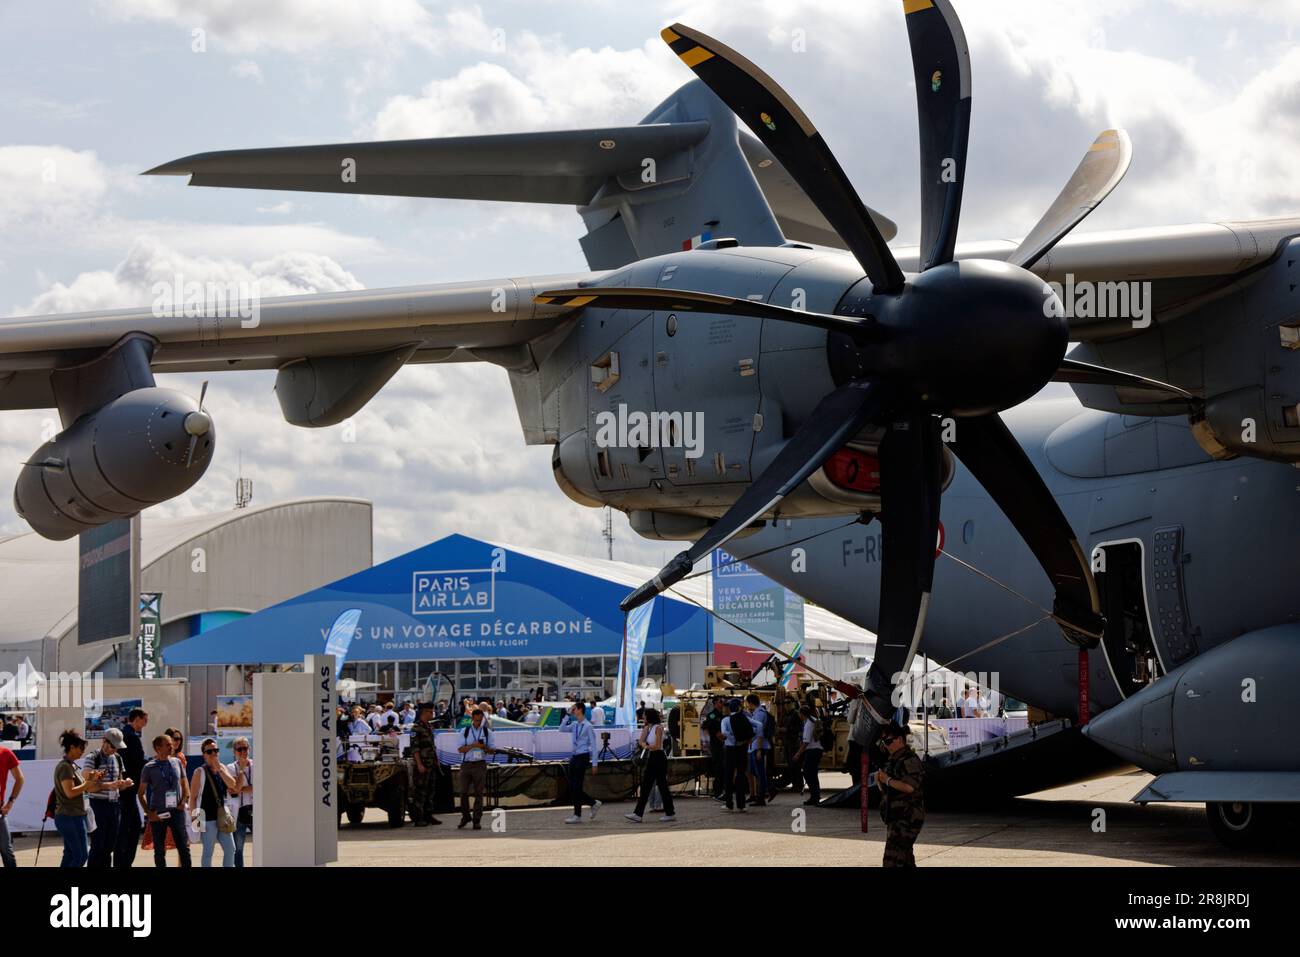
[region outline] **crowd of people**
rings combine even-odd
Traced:
[[[998,691],[989,689],[985,690],[970,684],[964,691],[957,694],[957,702],[955,707],[946,695],[942,697],[940,703],[934,708],[933,717],[940,719],[991,717],[1001,717],[1005,715],[1005,701]]]
[[[172,727],[148,741],[153,757],[146,758],[147,711],[136,707],[121,726],[108,728],[94,748],[77,730],[67,730],[61,738],[63,757],[56,766],[48,812],[63,840],[62,867],[132,867],[138,848],[152,846],[155,866],[166,867],[170,850],[182,868],[192,866],[191,844],[201,845],[201,866],[211,867],[219,845],[224,867],[243,867],[246,838],[252,832],[254,771],[246,737],[232,741],[235,760],[223,764],[218,741],[210,736],[201,743],[202,762],[188,774],[183,735]],[[738,697],[721,694],[707,699],[701,712],[700,743],[710,763],[713,799],[735,814],[772,802],[783,784],[810,805],[821,803],[820,770],[823,754],[835,744],[828,710],[807,705],[786,709],[779,723],[756,693]],[[494,700],[466,697],[455,703],[339,705],[337,726],[341,756],[351,757],[344,744],[355,735],[409,735],[414,778],[409,808],[415,825],[421,827],[442,823],[432,813],[436,776],[444,772],[433,743],[436,728],[454,728],[460,733],[459,828],[481,829],[489,756],[499,753],[492,729],[495,718],[524,723],[538,712],[538,702],[516,697]],[[907,746],[906,715],[889,726],[881,740],[885,761],[873,780],[885,798],[882,808],[890,834],[885,863],[911,864],[911,847],[924,820],[919,759]],[[668,759],[680,742],[681,708],[667,714],[643,704],[637,708],[637,756],[642,780],[635,808],[623,817],[640,825],[652,800],[662,811],[660,823],[677,822],[668,775]],[[571,751],[565,770],[572,812],[564,822],[576,826],[596,819],[602,804],[585,790],[586,776],[598,774],[601,761],[599,727],[605,715],[602,706],[571,699],[561,725],[571,730]],[[13,750],[0,747],[0,860],[13,867],[12,843],[4,822],[25,782]],[[975,717],[1000,706],[997,698],[972,688],[958,706]],[[862,709],[849,707],[849,726],[856,727]],[[785,756],[785,768],[775,767],[776,742]],[[8,778],[15,784],[5,797]]]
[[[108,727],[95,747],[78,731],[70,728],[59,737],[63,755],[55,767],[47,812],[63,842],[61,867],[132,868],[138,850],[151,844],[155,866],[167,867],[168,852],[174,850],[180,867],[192,867],[191,843],[201,844],[201,866],[212,867],[217,846],[221,847],[223,867],[244,867],[244,845],[253,828],[254,768],[248,738],[238,737],[231,742],[235,760],[223,764],[217,739],[208,736],[201,743],[202,763],[190,774],[187,767],[182,732],[169,727],[149,741],[152,758],[146,758],[144,733],[150,718],[144,709],[132,709],[121,727]],[[0,795],[5,795],[8,776],[14,776],[15,786],[0,803],[0,856],[6,866],[15,866],[12,843],[4,822],[25,782],[15,752],[0,747]]]
[[[14,742],[21,746],[28,746],[34,738],[34,730],[23,714],[14,714],[12,715],[0,715],[0,741],[7,741]]]

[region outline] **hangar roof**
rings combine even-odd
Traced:
[[[52,541],[30,532],[0,539],[0,607],[6,611],[0,617],[0,647],[36,643],[46,637],[60,637],[76,624],[78,540]],[[208,514],[171,518],[157,517],[144,512],[141,527],[142,571],[199,537],[225,525],[240,522],[256,522],[269,513],[306,505],[336,502],[371,507],[364,499],[328,496],[297,499]]]

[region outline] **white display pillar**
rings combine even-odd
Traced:
[[[254,743],[258,774],[254,795],[254,866],[318,866],[337,860],[337,790],[335,752],[335,658],[329,655],[310,655],[305,657],[303,673],[254,674]]]

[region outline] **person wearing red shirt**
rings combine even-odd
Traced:
[[[11,835],[8,826],[7,819],[24,784],[24,778],[17,755],[9,748],[0,747],[0,859],[5,867],[16,867]],[[6,796],[8,778],[11,771],[14,777],[14,785],[12,791]]]

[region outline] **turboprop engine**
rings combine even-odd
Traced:
[[[131,390],[82,417],[37,450],[21,471],[14,490],[15,510],[43,537],[58,540],[68,539],[90,528],[136,514],[143,509],[186,492],[204,474],[214,451],[215,429],[211,416],[203,410],[203,393],[197,401],[190,395],[168,388],[150,387]]]

